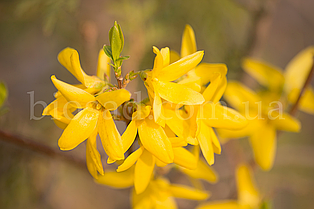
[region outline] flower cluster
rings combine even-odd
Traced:
[[[87,75],[81,68],[78,52],[70,48],[63,49],[58,56],[59,62],[76,77],[80,84],[72,85],[59,80],[54,75],[50,78],[58,91],[55,95],[55,100],[44,110],[43,115],[51,115],[55,123],[64,130],[58,142],[60,150],[72,150],[86,140],[86,161],[88,170],[98,183],[118,188],[134,187],[132,202],[133,208],[177,208],[174,197],[205,201],[210,195],[200,187],[190,187],[172,184],[166,179],[166,175],[173,167],[195,181],[204,180],[214,184],[218,179],[216,172],[209,166],[215,163],[215,154],[221,154],[221,145],[216,133],[216,129],[222,138],[229,138],[249,136],[257,164],[266,170],[271,168],[274,160],[276,143],[276,130],[299,131],[300,123],[280,107],[274,109],[267,106],[270,100],[280,100],[282,90],[287,93],[290,102],[294,102],[306,77],[294,82],[290,81],[296,72],[296,68],[302,65],[304,59],[308,59],[307,67],[312,66],[307,55],[302,54],[290,63],[285,76],[276,68],[252,59],[245,59],[243,68],[269,90],[257,93],[236,82],[226,82],[227,68],[225,64],[201,63],[205,52],[197,50],[194,31],[188,24],[184,30],[180,55],[167,47],[159,49],[153,46],[155,57],[153,69],[129,73],[122,77],[122,64],[129,56],[120,56],[124,43],[123,32],[116,22],[109,32],[110,45],[105,45],[99,54],[97,76]],[[261,203],[259,194],[252,182],[250,170],[245,164],[237,168],[237,178],[240,200],[221,203],[202,204],[199,208],[223,208],[218,205],[228,204],[232,208],[254,208]],[[138,76],[143,80],[149,97],[141,101],[134,101],[131,94],[126,88],[128,83]],[[117,165],[116,170],[104,170],[97,144],[97,135],[108,158],[107,163]],[[313,101],[310,106],[306,100],[313,100],[313,91],[309,88],[301,104],[303,109],[314,112]],[[116,126],[115,120],[124,120],[128,126],[121,135]],[[220,100],[224,93],[226,99],[236,110],[223,105]],[[118,84],[113,84],[114,79],[110,76],[112,67]],[[260,101],[264,102],[260,107],[252,106]],[[262,116],[252,119],[252,115]],[[247,101],[249,106],[242,107]],[[275,75],[270,78],[268,74]],[[201,152],[204,158],[200,157]]]

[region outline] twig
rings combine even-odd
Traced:
[[[115,72],[115,76],[117,80],[119,90],[120,89],[122,88],[123,78],[120,76],[119,76],[117,72]]]
[[[82,160],[73,157],[67,154],[54,149],[50,147],[21,136],[14,135],[10,133],[0,130],[0,140],[13,144],[14,144],[20,147],[23,147],[41,154],[54,158],[58,158],[76,166],[82,168],[86,170],[86,163]]]
[[[314,56],[313,58],[313,63],[312,67],[304,84],[296,101],[292,107],[290,111],[290,115],[294,116],[296,113],[300,104],[301,99],[304,92],[310,84],[314,73]]]

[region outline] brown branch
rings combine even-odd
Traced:
[[[38,143],[30,139],[20,136],[14,135],[10,133],[0,130],[0,140],[16,145],[20,147],[26,148],[35,152],[38,153],[54,158],[59,158],[57,159],[63,160],[71,164],[84,169],[86,170],[86,165],[85,161],[75,158],[65,153],[58,150],[56,150],[50,147],[40,143]]]
[[[314,73],[314,56],[313,59],[313,64],[311,69],[308,75],[298,97],[296,101],[289,112],[290,114],[290,115],[294,116],[296,113],[300,104],[301,99],[305,91],[310,84]]]

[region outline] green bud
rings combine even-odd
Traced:
[[[107,56],[112,60],[113,60],[112,54],[111,47],[107,45],[104,45],[103,48],[104,51]]]
[[[271,209],[272,207],[271,201],[267,200],[265,200],[265,202],[264,200],[260,206],[260,209]]]
[[[136,72],[132,71],[129,73],[129,80],[134,80],[139,74],[139,72],[135,73]]]
[[[130,56],[122,56],[124,57],[120,57],[115,61],[123,61],[130,58],[128,57]]]
[[[120,54],[122,51],[124,43],[124,39],[122,31],[119,24],[116,23],[118,22],[115,22],[113,27],[110,29],[109,34],[109,39],[111,48],[112,56],[112,57],[115,62],[118,58],[119,59]]]
[[[145,81],[147,77],[147,75],[145,71],[140,71],[139,74],[142,80]]]
[[[4,83],[2,82],[0,82],[0,107],[2,106],[6,99],[8,95],[7,89]]]

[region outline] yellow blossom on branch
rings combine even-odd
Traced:
[[[261,200],[261,196],[258,190],[254,179],[253,176],[252,170],[247,165],[243,164],[237,167],[236,172],[236,177],[238,197],[238,200],[226,200],[214,201],[206,203],[200,205],[197,209],[255,209],[259,208],[262,202]]]

